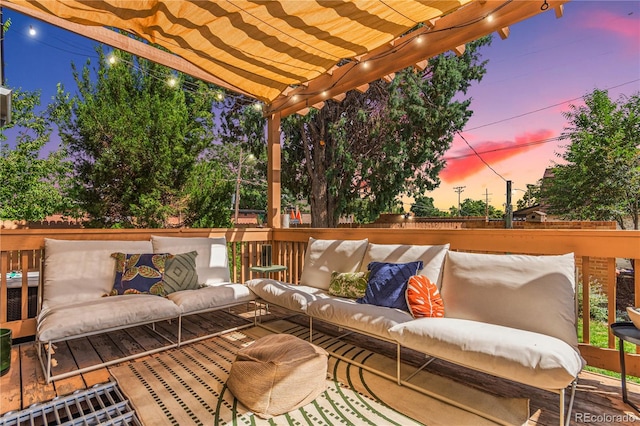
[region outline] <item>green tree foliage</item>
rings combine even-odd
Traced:
[[[0,219],[35,221],[43,220],[49,215],[62,212],[68,208],[70,202],[61,194],[61,186],[65,181],[65,174],[69,165],[63,161],[63,151],[54,151],[42,158],[44,146],[48,143],[52,130],[44,115],[35,112],[40,102],[40,94],[36,92],[25,92],[18,89],[13,91],[12,102],[12,121],[0,129],[0,176],[2,183],[0,187]],[[11,132],[16,135],[14,150],[8,145],[6,133],[13,128]]]
[[[535,184],[526,184],[527,189],[522,198],[517,201],[517,209],[522,209],[533,206],[540,203],[540,199],[542,179]]]
[[[390,210],[401,193],[416,196],[437,187],[440,182],[438,175],[446,163],[442,156],[450,146],[455,133],[464,127],[471,114],[470,99],[461,99],[473,81],[480,81],[485,72],[485,62],[480,61],[479,48],[490,43],[490,38],[485,38],[468,45],[465,53],[459,57],[452,54],[444,54],[430,60],[427,68],[422,72],[407,69],[398,73],[390,85],[381,80],[373,82],[365,93],[351,90],[340,104],[329,99],[321,110],[313,110],[306,116],[293,115],[283,120],[282,129],[284,134],[283,153],[282,182],[291,192],[302,195],[310,201],[313,227],[336,227],[340,216],[352,214],[372,220],[382,212]]]
[[[640,187],[640,92],[629,97],[621,96],[618,101],[610,100],[607,91],[595,90],[584,98],[585,104],[581,106],[571,105],[569,111],[564,114],[570,124],[562,135],[571,142],[566,148],[565,152],[559,155],[566,163],[554,167],[554,178],[544,185],[542,195],[549,208],[550,213],[558,214],[567,219],[592,220],[616,220],[622,229],[625,229],[624,217],[632,217],[634,229],[639,229]]]
[[[199,156],[212,140],[213,116],[211,109],[213,92],[203,84],[178,75],[173,75],[169,69],[121,51],[114,51],[115,62],[110,64],[103,49],[98,47],[99,63],[92,69],[89,61],[80,72],[72,63],[73,76],[77,85],[77,94],[72,96],[59,87],[51,114],[58,125],[61,137],[74,165],[73,170],[74,185],[72,193],[79,204],[89,215],[93,226],[108,227],[164,227],[182,199],[181,193]],[[168,84],[171,78],[176,78],[175,87]]]
[[[495,208],[491,205],[487,205],[486,201],[478,200],[466,199],[460,203],[460,212],[456,206],[451,206],[449,210],[451,216],[469,216],[484,217],[487,212],[490,219],[502,219],[504,216],[504,212]]]
[[[226,228],[232,226],[230,211],[231,195],[234,190],[232,181],[228,179],[228,173],[224,166],[215,161],[200,161],[194,168],[186,187],[186,211],[184,220],[186,225],[196,228]]]
[[[434,206],[434,201],[433,197],[421,196],[416,197],[414,202],[411,206],[410,211],[415,214],[416,217],[441,217],[448,216],[447,212],[442,211]]]

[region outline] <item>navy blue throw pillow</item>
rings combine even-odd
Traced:
[[[373,262],[369,263],[368,268],[370,273],[368,282],[364,297],[358,298],[356,303],[368,304],[399,309],[410,312],[406,301],[405,295],[409,278],[414,275],[423,268],[423,261],[415,261],[407,263],[395,263]]]

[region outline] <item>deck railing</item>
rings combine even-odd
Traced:
[[[284,281],[297,283],[302,269],[305,250],[309,237],[324,239],[367,239],[374,243],[417,244],[450,244],[452,250],[472,252],[533,254],[540,255],[575,253],[578,266],[578,279],[583,287],[582,295],[589,295],[595,267],[606,266],[606,279],[604,285],[608,303],[608,323],[616,322],[616,258],[634,259],[637,265],[640,258],[640,231],[586,230],[533,230],[455,229],[426,230],[418,229],[365,229],[351,228],[329,229],[312,229],[306,228],[286,229],[249,228],[244,229],[158,229],[112,230],[95,229],[3,230],[0,236],[0,327],[13,329],[14,338],[27,338],[36,335],[36,321],[30,305],[34,297],[33,283],[29,288],[28,272],[38,271],[45,238],[95,240],[147,240],[152,235],[194,237],[210,236],[215,237],[225,236],[229,244],[231,276],[234,281],[242,282],[258,276],[249,267],[260,264],[260,253],[262,244],[272,244],[273,263],[287,266],[287,270],[271,276]],[[578,302],[582,308],[582,340],[579,349],[589,365],[619,372],[619,361],[615,338],[610,332],[606,348],[597,347],[591,344],[590,297],[582,297]],[[627,354],[626,366],[628,374],[640,376],[640,354]],[[23,273],[19,289],[7,288],[7,273],[16,270]],[[635,271],[635,305],[640,307],[640,270],[636,266]],[[18,318],[8,322],[11,303],[18,303]]]

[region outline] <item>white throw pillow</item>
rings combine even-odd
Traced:
[[[445,256],[449,248],[449,244],[441,245],[411,245],[381,244],[369,243],[359,271],[366,271],[370,262],[405,263],[421,260],[424,268],[418,271],[418,275],[423,275],[429,278],[432,283],[436,283],[437,287],[440,288],[442,272]]]
[[[576,348],[578,344],[575,323],[576,318],[574,297],[575,287],[575,265],[573,253],[555,256],[506,255],[448,252],[445,262],[441,293],[445,307],[445,316],[455,318],[478,321],[546,334],[561,339]]]
[[[212,238],[202,237],[172,237],[152,236],[151,239],[153,246],[154,253],[169,253],[174,254],[187,253],[193,251],[199,252],[196,258],[196,270],[200,284],[204,284],[208,285],[226,282],[230,282],[230,275],[228,257],[228,252],[225,237]]]
[[[360,240],[323,240],[310,237],[305,255],[304,264],[300,280],[300,284],[322,289],[328,290],[330,285],[332,271],[343,272],[358,272],[368,243],[368,239]]]

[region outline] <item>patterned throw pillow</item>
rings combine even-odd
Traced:
[[[436,285],[429,280],[426,276],[420,275],[416,275],[409,278],[406,293],[406,301],[410,312],[414,318],[427,317],[444,317],[444,303]]]
[[[162,296],[166,295],[162,284],[166,260],[173,255],[167,254],[127,254],[118,252],[110,255],[116,259],[116,274],[114,286],[109,296],[129,294],[152,294]]]
[[[177,291],[195,289],[199,289],[198,275],[196,269],[196,261],[197,251],[190,252],[175,255],[166,259],[163,284],[166,294],[172,293]]]
[[[369,263],[368,267],[370,274],[364,297],[357,299],[356,303],[370,304],[380,306],[400,309],[409,312],[405,295],[408,281],[410,277],[417,274],[417,271],[423,268],[423,261],[417,261],[406,263],[387,263],[374,261]]]
[[[329,293],[334,296],[350,298],[358,298],[364,296],[370,272],[369,271],[363,272],[349,272],[341,273],[333,270],[331,277]]]

